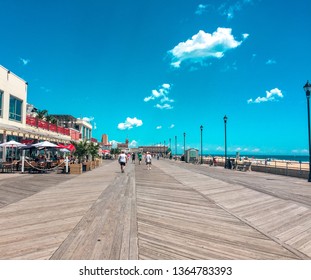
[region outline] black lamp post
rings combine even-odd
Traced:
[[[175,136],[175,160],[177,160],[177,136]]]
[[[225,152],[225,161],[224,168],[225,168],[229,167],[227,165],[227,140],[226,129],[227,119],[228,119],[226,115],[225,115],[223,119],[224,119],[224,136]]]
[[[308,120],[308,132],[309,150],[309,173],[308,182],[311,182],[311,143],[310,126],[310,101],[311,85],[308,80],[304,87],[303,87],[306,93],[307,101]]]
[[[202,152],[203,154],[203,150],[202,135],[203,127],[201,124],[200,128],[201,134],[201,164],[203,164],[203,157]]]
[[[185,132],[183,133],[184,139],[184,159],[185,161],[186,154],[185,145],[186,133]]]

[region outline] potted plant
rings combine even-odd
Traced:
[[[99,151],[99,147],[98,143],[90,142],[88,146],[88,151],[91,156],[92,164],[92,168],[95,168],[96,164],[96,158],[100,157],[99,156],[98,151]]]
[[[70,167],[70,173],[75,174],[81,174],[83,170],[83,161],[87,155],[88,153],[88,143],[85,141],[81,141],[83,142],[72,142],[75,148],[75,150],[73,154],[78,158],[78,163],[76,164],[71,164]]]

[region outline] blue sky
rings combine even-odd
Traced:
[[[24,79],[28,82],[28,102],[40,109],[46,109],[51,114],[69,114],[77,117],[90,119],[94,127],[93,136],[99,140],[103,133],[108,134],[110,140],[122,142],[128,137],[132,146],[168,143],[170,138],[174,147],[176,135],[179,153],[183,148],[183,133],[186,132],[186,148],[200,148],[200,125],[203,125],[203,151],[208,154],[221,154],[224,150],[224,115],[228,115],[227,132],[228,152],[232,154],[239,150],[242,154],[306,154],[308,145],[306,97],[302,86],[311,78],[310,35],[311,18],[310,14],[311,4],[309,0],[282,1],[278,0],[234,0],[230,1],[186,0],[138,0],[100,1],[62,0],[46,1],[0,0],[2,13],[1,24],[0,64]]]

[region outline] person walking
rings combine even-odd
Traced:
[[[118,158],[118,162],[119,162],[121,168],[121,172],[124,173],[124,169],[127,162],[127,156],[126,156],[124,151],[122,151]]]
[[[145,160],[146,161],[147,169],[150,170],[151,170],[151,164],[152,158],[149,152],[147,152]]]
[[[132,163],[136,164],[135,163],[135,156],[136,156],[134,152],[132,154]]]
[[[139,152],[138,154],[139,166],[141,164],[142,156],[141,152]]]

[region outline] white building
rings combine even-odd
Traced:
[[[15,130],[19,128],[23,128],[26,123],[26,115],[27,93],[27,82],[26,82],[11,72],[0,65],[0,116],[1,120],[0,133],[2,134],[2,138],[5,133],[7,127],[9,129],[11,128]],[[0,137],[1,143],[4,140]]]
[[[27,115],[27,82],[22,79],[7,69],[0,65],[0,143],[7,142],[12,139],[20,142],[27,139],[40,140],[47,140],[57,142],[69,143],[71,140],[70,132],[62,130],[56,127],[40,121],[40,122],[34,118]],[[6,158],[6,149],[4,148],[0,150],[0,159],[5,160]]]

